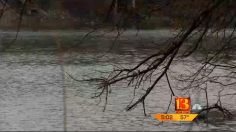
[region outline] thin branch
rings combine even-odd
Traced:
[[[171,91],[173,96],[175,96],[175,95],[171,86],[170,83],[167,73],[165,74],[166,76],[166,80],[167,78],[168,85]]]
[[[20,16],[20,20],[18,24],[18,27],[17,32],[14,39],[10,44],[5,47],[6,48],[2,50],[4,51],[7,50],[9,47],[13,45],[13,44],[16,40],[18,36],[18,34],[20,30],[22,19],[24,10],[26,6],[26,4],[28,1],[29,0],[25,0],[25,3],[24,1],[23,6],[21,10]]]

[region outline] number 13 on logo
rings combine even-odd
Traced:
[[[180,114],[185,113],[185,114],[190,113],[190,105],[191,107],[190,102],[190,97],[188,98],[177,98],[179,97],[175,98],[175,108],[176,114]]]

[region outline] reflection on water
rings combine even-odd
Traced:
[[[63,95],[62,84],[63,80],[60,60],[60,56],[54,37],[58,33],[36,33],[24,32],[19,35],[19,38],[14,45],[3,54],[0,65],[1,82],[0,121],[0,130],[63,130]],[[209,130],[213,131],[218,130],[230,130],[235,131],[235,121],[226,121],[222,122],[218,125],[209,125],[208,127],[203,123],[197,124],[173,122],[166,122],[158,127],[159,122],[152,114],[159,113],[163,113],[167,108],[170,97],[170,91],[165,83],[158,84],[156,89],[148,97],[146,103],[148,117],[144,117],[141,104],[134,111],[128,112],[123,111],[126,106],[132,100],[133,90],[126,87],[126,83],[119,83],[114,86],[112,92],[109,96],[106,112],[102,112],[104,105],[104,100],[98,105],[99,99],[90,99],[96,91],[96,82],[77,82],[66,75],[67,105],[67,124],[68,130],[156,130]],[[78,80],[85,79],[89,76],[94,77],[98,77],[106,75],[105,71],[110,71],[114,68],[108,63],[122,63],[123,65],[130,66],[135,64],[146,55],[156,51],[152,45],[147,45],[147,43],[163,41],[161,38],[152,37],[160,32],[141,33],[141,37],[135,37],[131,40],[127,39],[132,32],[128,32],[128,34],[119,40],[113,47],[113,49],[102,58],[98,58],[103,56],[105,52],[109,50],[113,39],[91,37],[87,39],[82,43],[63,55],[65,63],[64,67],[67,72]],[[59,37],[62,48],[67,48],[77,43],[84,34],[79,32],[71,34],[68,33],[60,34]],[[13,35],[12,33],[4,33],[4,46],[10,42]],[[230,106],[236,101],[233,97],[230,102],[225,98],[225,107],[230,107],[236,110],[235,106]],[[204,94],[197,94],[201,104],[204,104]],[[210,100],[215,100],[214,94],[218,91],[210,93]],[[170,112],[174,112],[174,101],[172,101]],[[196,95],[192,95],[193,101],[197,101]],[[181,67],[181,63],[175,65]],[[146,41],[140,41],[141,39]]]

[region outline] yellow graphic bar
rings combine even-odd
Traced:
[[[156,120],[163,121],[192,121],[196,118],[198,114],[154,114],[154,116],[158,119]]]

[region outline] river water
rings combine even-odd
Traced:
[[[204,130],[213,131],[220,131],[224,130],[231,131],[236,131],[236,120],[227,120],[206,126],[206,124],[201,122],[198,124],[194,123],[166,122],[162,124],[155,118],[153,114],[160,113],[164,113],[167,109],[171,93],[167,84],[163,79],[163,83],[158,84],[153,92],[148,97],[146,103],[146,108],[147,116],[143,115],[142,105],[129,112],[123,111],[132,99],[133,90],[126,87],[126,83],[119,83],[112,87],[113,91],[109,96],[105,112],[103,112],[104,104],[104,97],[98,105],[99,99],[91,98],[96,91],[96,82],[76,81],[66,74],[66,72],[78,80],[86,79],[90,77],[98,78],[104,76],[113,69],[113,64],[120,64],[127,67],[134,65],[148,54],[156,52],[155,44],[160,44],[170,37],[170,32],[162,29],[157,31],[140,31],[137,37],[135,31],[127,31],[112,47],[115,33],[110,33],[103,37],[99,36],[100,32],[85,39],[82,43],[63,54],[59,51],[78,43],[79,41],[87,32],[80,32],[76,31],[72,32],[59,31],[39,32],[32,32],[22,31],[13,45],[5,52],[1,53],[0,74],[0,87],[1,85],[0,94],[0,130],[4,131],[27,130],[31,131],[36,130],[49,131],[47,130],[62,131],[66,128],[71,131],[77,130],[117,130],[168,131],[191,131],[189,130],[200,131]],[[231,98],[224,97],[222,101],[225,107],[231,110],[236,110],[235,101],[235,97]],[[11,43],[14,38],[15,32],[2,32],[3,46]],[[191,95],[193,101],[205,106],[205,95],[199,91],[199,93]],[[215,101],[217,97],[218,89],[210,87],[209,99],[210,103]],[[66,119],[64,114],[63,91],[64,87],[66,91]],[[184,64],[176,63],[174,69],[180,72],[185,72],[182,68]],[[174,113],[174,99],[172,102],[169,113]],[[230,93],[236,88],[225,89],[225,93]],[[175,91],[177,95],[181,97],[181,92]],[[110,53],[103,54],[108,51]]]

